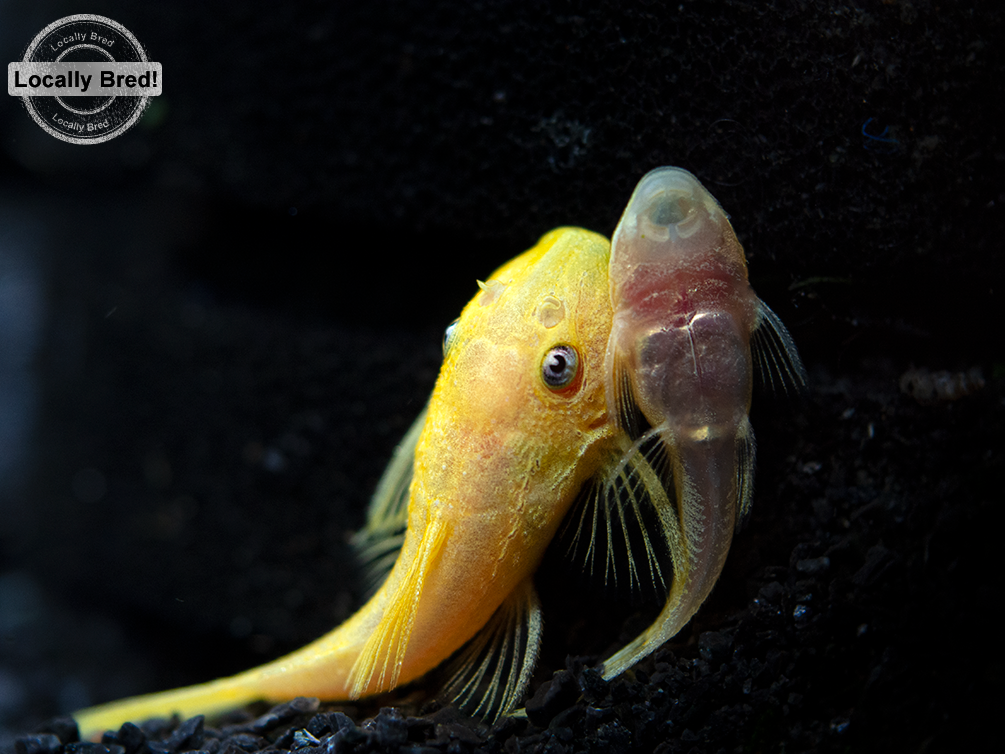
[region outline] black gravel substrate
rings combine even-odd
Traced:
[[[1001,380],[954,404],[921,405],[898,390],[898,375],[881,362],[862,366],[855,381],[815,368],[810,394],[800,406],[781,406],[765,401],[756,419],[763,451],[757,505],[750,525],[737,537],[723,580],[686,632],[623,677],[605,683],[591,666],[599,655],[565,657],[565,641],[603,648],[638,631],[640,617],[631,618],[617,639],[621,619],[600,608],[590,584],[566,585],[576,572],[550,556],[540,580],[546,612],[546,648],[525,717],[503,720],[491,729],[429,699],[429,689],[420,683],[394,696],[351,707],[320,707],[315,700],[299,700],[257,717],[247,715],[204,727],[202,719],[127,725],[98,744],[79,744],[72,721],[56,720],[14,743],[18,754],[88,751],[94,754],[146,752],[296,750],[305,752],[424,751],[780,751],[952,751],[976,740],[997,703],[989,691],[1001,670],[1001,652],[991,620],[1000,577],[994,568],[996,500],[988,491],[1005,470],[997,433],[1005,414]]]

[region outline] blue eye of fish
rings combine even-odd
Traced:
[[[442,349],[445,357],[450,346],[450,342],[459,320],[455,319],[445,330],[442,343]]]
[[[568,386],[575,378],[578,372],[579,360],[577,352],[571,345],[558,345],[549,350],[542,361],[542,377],[547,387],[552,390],[560,390]]]

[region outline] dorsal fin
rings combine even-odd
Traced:
[[[531,577],[526,577],[513,591],[496,611],[490,620],[463,648],[450,666],[451,675],[444,688],[444,693],[466,713],[484,719],[490,723],[513,710],[524,695],[538,656],[543,624],[540,604]]]
[[[392,569],[402,546],[407,525],[409,490],[412,478],[416,446],[428,413],[428,405],[418,416],[394,451],[392,458],[380,479],[368,507],[365,525],[353,537],[351,542],[358,561],[364,573],[365,596],[369,596],[376,592]]]
[[[380,620],[353,666],[349,676],[350,696],[354,699],[363,695],[389,690],[397,685],[406,649],[412,631],[417,606],[421,598],[425,579],[447,540],[449,527],[442,519],[433,517],[429,520],[406,573],[391,596]],[[377,681],[376,686],[370,686],[375,677]]]
[[[776,391],[780,389],[786,392],[799,392],[805,388],[808,382],[807,374],[790,334],[779,318],[763,301],[759,301],[757,318],[751,340],[752,355],[761,383]]]

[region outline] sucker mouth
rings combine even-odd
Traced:
[[[702,227],[701,216],[694,198],[693,193],[681,190],[672,189],[661,191],[652,197],[646,210],[641,214],[642,218],[643,235],[665,241],[689,238]]]
[[[679,224],[689,217],[692,209],[691,197],[680,192],[673,192],[667,191],[655,197],[650,205],[648,213],[650,221],[654,224],[667,226]]]

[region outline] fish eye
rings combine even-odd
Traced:
[[[457,326],[459,319],[455,319],[445,330],[443,337],[442,346],[443,354],[445,357],[450,346],[450,342]]]
[[[578,352],[570,345],[557,345],[546,353],[542,362],[542,378],[548,388],[554,391],[562,390],[570,385],[578,374],[579,362]]]

